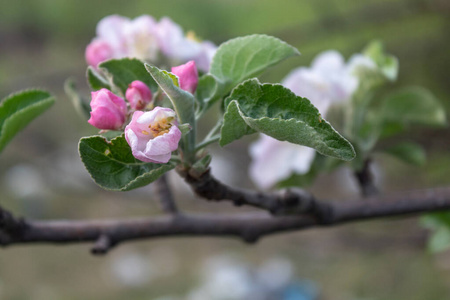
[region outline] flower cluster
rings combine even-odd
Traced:
[[[92,92],[91,109],[91,116],[88,122],[92,125],[99,129],[106,130],[121,130],[132,112],[131,120],[124,130],[126,139],[131,148],[133,156],[140,160],[145,162],[162,163],[166,163],[170,160],[171,152],[175,151],[181,138],[181,131],[179,130],[175,112],[171,108],[153,107],[154,100],[150,89],[144,82],[136,80],[130,83],[126,91],[124,99],[116,95],[109,90],[104,88],[98,91]],[[172,68],[172,72],[179,78],[180,87],[185,90],[191,93],[195,92],[198,81],[198,72],[194,61],[190,61],[183,65]]]
[[[192,31],[185,35],[181,27],[166,16],[157,23],[151,16],[145,15],[138,17],[132,20],[118,15],[112,15],[104,18],[98,23],[96,30],[97,35],[86,48],[85,56],[88,64],[95,67],[100,63],[106,60],[115,58],[132,57],[151,62],[157,61],[159,53],[163,55],[175,65],[192,60],[196,62],[198,68],[204,72],[208,72],[210,62],[217,48],[212,42],[198,40]]]
[[[329,109],[333,104],[349,101],[359,85],[358,71],[362,68],[376,68],[375,63],[369,58],[360,54],[353,55],[347,64],[341,54],[336,51],[327,51],[318,55],[313,61],[310,68],[302,67],[293,70],[281,83],[297,95],[309,99],[313,105],[317,107],[322,116],[326,116]],[[249,172],[252,179],[260,188],[266,189],[271,187],[276,183],[286,178],[292,173],[303,174],[308,172],[316,152],[311,148],[280,141],[265,135],[261,135],[259,140],[251,145],[250,150],[252,161]]]

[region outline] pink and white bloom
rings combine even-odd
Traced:
[[[98,23],[96,30],[97,35],[89,45],[86,50],[86,59],[89,65],[96,67],[99,59],[102,58],[101,62],[106,60],[115,58],[132,57],[151,61],[156,59],[158,48],[156,41],[155,30],[156,22],[152,17],[145,15],[139,17],[132,20],[128,18],[117,15],[112,15],[104,18]],[[105,49],[107,46],[110,50],[107,54],[94,61],[88,58],[90,55],[88,50],[96,44],[101,43]],[[97,64],[93,64],[95,61]]]
[[[326,115],[330,106],[336,103],[343,103],[350,100],[353,94],[359,86],[359,80],[355,73],[356,65],[367,64],[371,62],[362,61],[358,58],[350,65],[346,64],[341,54],[336,51],[327,51],[318,55],[313,61],[310,68],[305,67],[301,67],[294,70],[282,81],[283,85],[291,90],[297,95],[309,99],[314,106],[318,109],[322,116]],[[281,180],[286,179],[293,173],[304,174],[308,172],[315,155],[315,150],[311,148],[280,141],[265,135],[261,135],[259,140],[252,144],[250,148],[250,155],[252,159],[249,172],[252,179],[260,188],[266,189],[271,187]]]
[[[130,104],[130,107],[135,110],[141,110],[145,108],[152,100],[152,93],[148,86],[142,81],[136,80],[131,83],[126,91],[126,98]]]
[[[181,27],[175,23],[168,17],[163,17],[156,27],[156,34],[161,53],[170,59],[171,59],[178,63],[182,63],[187,61],[194,60],[201,71],[206,72],[209,70],[210,62],[216,51],[217,47],[210,41],[201,41],[196,38],[194,32],[189,32],[185,35]]]
[[[179,80],[179,82],[180,88],[189,92],[193,95],[198,85],[198,73],[197,69],[196,64],[194,61],[190,61],[185,64],[176,67],[172,67],[171,72],[177,76]]]
[[[157,60],[159,52],[175,64],[183,63],[193,59],[201,71],[208,72],[210,62],[217,48],[212,42],[206,41],[199,41],[192,32],[185,35],[181,27],[170,19],[166,17],[157,22],[150,15],[143,15],[134,19],[131,19],[117,15],[112,15],[104,18],[98,23],[96,30],[97,35],[88,46],[85,54],[88,64],[96,67],[102,61],[115,58],[134,57],[145,61],[154,62]]]
[[[103,40],[99,39],[94,39],[87,47],[85,53],[85,58],[88,64],[96,68],[97,68],[98,64],[113,57],[114,53],[114,51],[110,44]]]
[[[125,137],[132,150],[133,157],[145,162],[162,163],[166,163],[170,160],[171,152],[175,151],[178,147],[179,140],[181,139],[181,131],[177,128],[176,113],[170,108],[155,107],[152,111],[145,112],[141,111],[134,112],[131,122],[125,127]]]
[[[127,106],[125,100],[108,90],[104,88],[98,91],[91,92],[92,99],[90,103],[91,109],[89,123],[95,127],[100,129],[107,130],[116,130],[121,128],[126,120],[127,110]]]

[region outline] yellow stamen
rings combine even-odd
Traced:
[[[197,42],[201,42],[201,41],[197,36],[194,31],[191,30],[187,32],[186,37],[187,39]]]

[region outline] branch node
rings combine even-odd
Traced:
[[[244,241],[245,242],[249,244],[253,244],[257,242],[259,240],[260,236],[255,230],[245,230],[241,235],[241,236]]]
[[[101,234],[91,249],[91,253],[94,255],[103,255],[105,254],[117,244],[112,241],[111,237],[106,234]]]

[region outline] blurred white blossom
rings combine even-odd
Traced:
[[[87,63],[95,67],[103,61],[114,58],[133,57],[155,63],[158,59],[158,55],[161,54],[174,65],[179,65],[191,60],[195,61],[199,69],[204,72],[208,72],[210,62],[217,48],[212,42],[199,40],[193,32],[184,33],[182,28],[168,17],[164,17],[158,23],[150,15],[143,15],[134,19],[130,19],[119,15],[112,15],[104,18],[98,23],[96,30],[96,36],[87,47],[85,54]]]
[[[120,283],[125,286],[140,286],[148,283],[154,279],[157,276],[155,268],[151,261],[145,256],[141,254],[134,252],[129,251],[129,252],[124,253],[114,256],[110,267],[111,272],[114,278]]]

